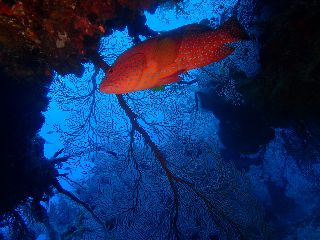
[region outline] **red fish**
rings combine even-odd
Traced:
[[[218,29],[213,29],[203,25],[195,24],[185,26],[165,33],[145,41],[129,49],[119,56],[107,73],[100,86],[100,92],[120,94],[157,87],[178,81],[180,79],[178,75],[192,69],[202,67],[223,59],[233,52],[234,48],[225,43],[228,43],[240,41],[246,38],[246,34],[242,29],[236,18],[232,18],[227,21]]]

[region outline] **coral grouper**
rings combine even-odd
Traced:
[[[203,25],[195,24],[184,26],[174,30],[161,34],[158,36],[147,40],[127,50],[119,57],[108,71],[100,86],[100,92],[120,94],[140,90],[157,87],[180,80],[178,75],[192,69],[202,67],[225,58],[233,52],[234,48],[227,45],[227,43],[236,42],[245,39],[246,35],[235,18],[231,18],[218,29],[213,29]]]

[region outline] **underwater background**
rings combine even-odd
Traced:
[[[44,160],[56,171],[52,191],[38,198],[40,205],[32,206],[31,200],[17,205],[13,214],[0,219],[0,239],[196,239],[320,239],[320,131],[319,68],[319,28],[312,26],[319,15],[319,4],[315,1],[295,1],[291,5],[286,1],[228,0],[205,0],[175,1],[160,3],[152,13],[147,11],[140,13],[145,17],[148,33],[135,34],[125,26],[100,39],[98,54],[109,67],[125,50],[150,37],[188,24],[197,23],[217,28],[231,17],[236,17],[248,35],[248,39],[230,44],[236,49],[233,53],[222,60],[199,69],[195,69],[181,75],[182,80],[168,85],[161,89],[149,89],[121,95],[100,93],[99,86],[105,75],[105,68],[92,61],[83,61],[83,74],[61,74],[53,72],[52,81],[48,87],[49,106],[42,113],[45,120],[38,134],[42,139]]]

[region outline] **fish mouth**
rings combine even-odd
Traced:
[[[100,85],[99,87],[99,91],[103,93],[111,93],[110,90],[112,90],[112,84],[108,83],[107,81],[103,81]]]

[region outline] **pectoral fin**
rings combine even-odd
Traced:
[[[159,86],[151,88],[152,91],[161,91],[165,90],[165,86],[163,85],[161,86]]]
[[[158,86],[162,86],[163,85],[168,84],[179,81],[181,78],[177,75],[179,74],[175,74],[159,79],[158,82],[159,83]]]

